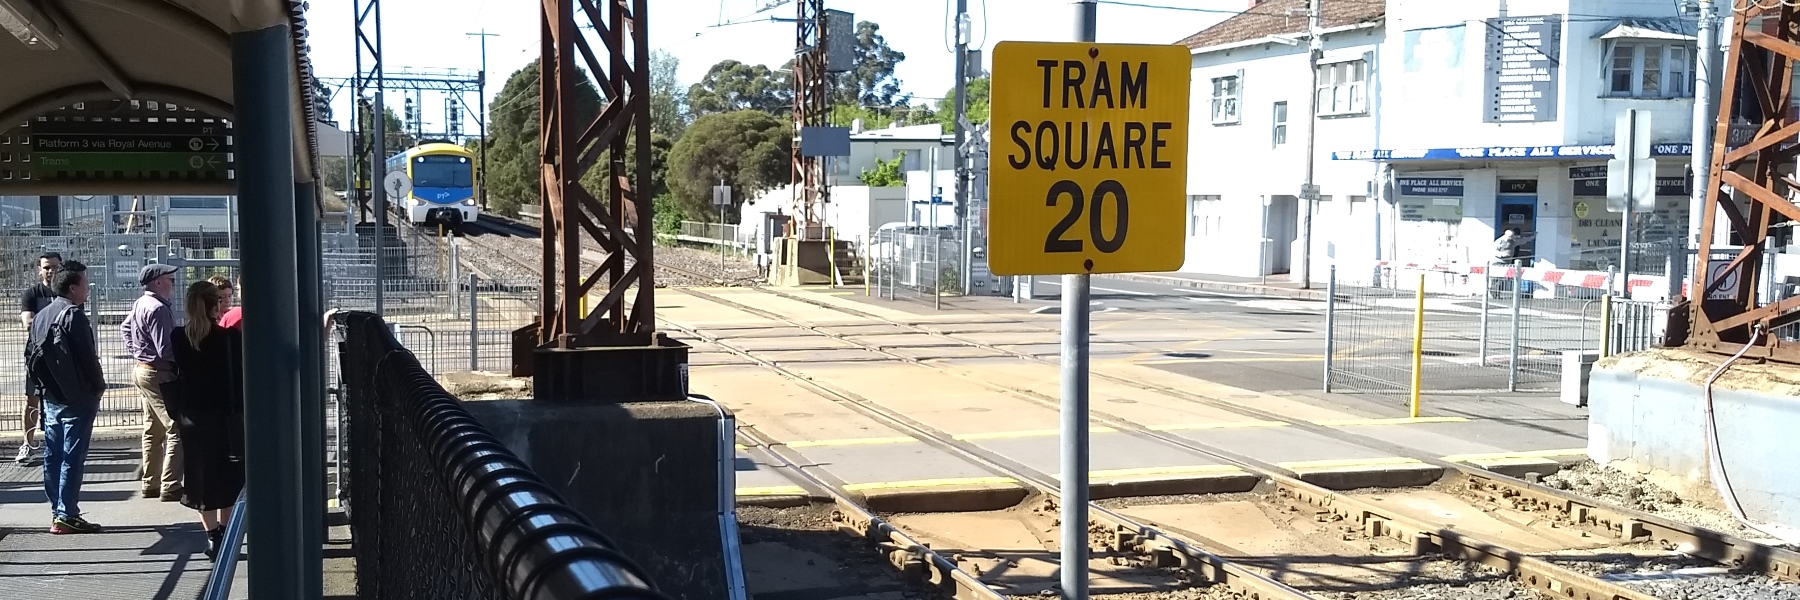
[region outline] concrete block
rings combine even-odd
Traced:
[[[721,523],[721,509],[730,506],[735,491],[734,464],[721,461],[733,440],[721,438],[721,414],[711,405],[692,401],[627,403],[555,404],[522,400],[477,400],[465,402],[465,407],[619,548],[641,566],[663,592],[674,598],[730,598],[731,580],[741,581],[741,564],[736,555],[735,512],[725,509],[730,528]]]
[[[1588,398],[1588,382],[1593,363],[1599,359],[1598,352],[1566,351],[1562,353],[1560,397],[1562,402],[1576,406],[1586,406]]]

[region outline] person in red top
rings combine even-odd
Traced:
[[[208,279],[219,291],[222,296],[222,306],[227,310],[219,319],[217,323],[220,328],[236,329],[241,323],[241,307],[234,304],[236,287],[232,281],[222,276],[214,276]]]

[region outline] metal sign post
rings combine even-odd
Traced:
[[[719,221],[720,245],[720,277],[724,278],[726,267],[726,247],[724,237],[726,218],[726,211],[731,203],[731,187],[722,183],[712,188],[712,204],[718,208],[720,217]],[[737,236],[733,236],[733,243]]]
[[[1651,155],[1651,114],[1628,109],[1618,116],[1614,144],[1615,158],[1608,161],[1608,211],[1622,213],[1620,264],[1621,295],[1630,298],[1631,248],[1632,223],[1634,210],[1654,211],[1655,207],[1656,164]]]
[[[994,275],[1062,275],[1061,320],[1061,593],[1064,600],[1088,597],[1089,380],[1090,279],[1092,274],[1173,271],[1184,263],[1190,64],[1188,48],[1178,45],[1095,44],[1096,0],[1076,1],[1075,43],[1001,42],[993,49],[992,121],[1026,147],[989,154],[990,268]]]

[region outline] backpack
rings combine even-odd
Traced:
[[[28,377],[37,378],[44,367],[47,346],[54,344],[66,327],[65,321],[74,307],[70,305],[65,307],[53,320],[42,339],[37,339],[33,336],[29,336],[26,344],[24,365]]]

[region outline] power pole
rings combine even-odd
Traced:
[[[954,143],[953,147],[955,184],[953,209],[957,224],[964,232],[963,238],[961,279],[964,283],[962,293],[969,294],[970,272],[972,265],[972,228],[968,226],[970,216],[967,205],[969,200],[968,154],[965,146],[968,134],[966,119],[967,115],[967,62],[970,37],[967,9],[967,0],[956,0],[956,9],[954,21],[956,30],[955,64]]]
[[[1300,285],[1302,289],[1310,289],[1313,241],[1313,218],[1320,193],[1315,182],[1315,156],[1318,103],[1318,66],[1322,51],[1321,26],[1321,0],[1310,0],[1308,12],[1309,52],[1308,65],[1311,84],[1308,90],[1307,135],[1304,182],[1301,189],[1302,205],[1302,258],[1300,266]]]
[[[485,85],[487,61],[486,38],[499,35],[487,33],[484,28],[480,33],[468,33],[464,35],[480,37],[481,50],[481,68],[477,75],[478,101],[480,113],[478,120],[479,133],[481,141],[481,151],[478,156],[478,178],[477,190],[479,197],[479,206],[486,211],[488,204],[486,170],[486,156],[488,152],[488,144],[486,123],[489,117],[487,113],[485,102]]]
[[[1689,252],[1699,247],[1698,235],[1704,230],[1703,221],[1709,187],[1715,130],[1718,118],[1713,105],[1713,95],[1717,17],[1714,0],[1698,0],[1698,23],[1692,128],[1690,211],[1686,232],[1678,240],[1671,254],[1668,282],[1668,297],[1671,302],[1677,301],[1682,295],[1687,274]],[[1705,273],[1705,256],[1695,263],[1695,271]]]

